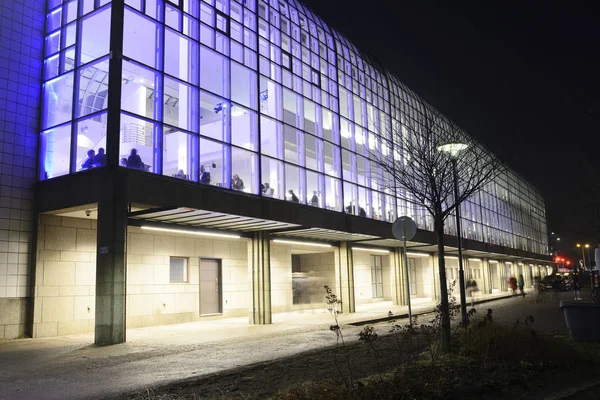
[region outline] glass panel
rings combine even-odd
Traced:
[[[199,97],[198,89],[190,85],[185,84],[179,81],[166,77],[164,79],[164,93],[163,116],[163,121],[167,124],[173,125],[183,129],[197,133],[199,132],[198,119],[198,111]]]
[[[201,90],[200,99],[200,134],[206,136],[226,142],[230,140],[229,102],[223,99],[202,91]]]
[[[231,100],[238,103],[256,110],[257,106],[257,86],[256,73],[249,69],[234,62],[231,65]],[[264,97],[268,95],[265,93],[261,98],[262,101]]]
[[[316,207],[323,207],[324,196],[322,194],[323,192],[322,187],[324,182],[323,175],[310,171],[306,171],[306,200],[309,205]]]
[[[72,119],[73,91],[73,73],[72,72],[45,83],[43,87],[43,128],[51,127],[68,121]]]
[[[136,12],[125,9],[124,24],[123,54],[135,60],[155,68],[159,68],[158,61],[161,50],[159,36],[161,30],[160,25],[147,18],[142,16]]]
[[[107,161],[105,151],[106,145],[107,113],[102,113],[92,117],[81,120],[76,124],[77,152],[75,162],[75,170],[77,171],[105,166]]]
[[[57,54],[45,60],[44,71],[44,79],[50,79],[58,75],[59,73],[60,56]]]
[[[123,61],[123,73],[122,90],[121,107],[122,109],[150,119],[158,119],[155,113],[159,107],[155,107],[157,103],[162,104],[157,95],[156,84],[159,77],[151,70],[130,62]]]
[[[325,176],[325,184],[326,204],[326,208],[330,210],[342,211],[342,191],[341,180],[337,179],[327,176]]]
[[[284,147],[285,161],[291,162],[295,164],[304,165],[303,155],[303,151],[304,147],[303,142],[303,133],[287,125],[284,125]]]
[[[109,63],[107,59],[87,66],[79,70],[79,86],[78,107],[77,116],[81,117],[107,108],[108,86],[108,76]]]
[[[220,96],[229,97],[229,60],[225,57],[201,45],[200,54],[200,87]]]
[[[284,166],[283,162],[267,157],[261,157],[262,165],[261,164],[262,179],[262,187],[263,196],[275,198],[283,200],[285,192],[284,188]]]
[[[292,202],[297,203],[304,203],[304,197],[301,191],[301,181],[303,180],[303,176],[304,170],[295,166],[289,164],[285,164],[285,182],[286,190],[285,199]]]
[[[259,194],[258,156],[254,153],[233,147],[231,151],[232,167],[232,175],[231,188],[234,190],[242,191],[246,193]]]
[[[304,135],[304,145],[305,163],[306,167],[315,170],[323,171],[318,165],[317,146],[321,147],[322,141],[318,139],[311,135],[306,134],[308,135]]]
[[[326,173],[332,176],[339,177],[340,175],[340,152],[338,147],[333,145],[328,142],[323,142],[323,152],[322,156],[324,161],[325,174]]]
[[[111,17],[111,7],[84,19],[81,23],[82,30],[81,33],[81,52],[80,63],[83,64],[108,54],[109,53]]]
[[[230,183],[229,156],[229,147],[221,143],[212,140],[200,139],[200,160],[201,168],[204,167],[205,172],[208,172],[208,175],[203,175],[203,179],[200,180],[201,183],[215,185],[221,187],[229,187]]]
[[[260,81],[260,110],[262,114],[268,115],[279,120],[282,118],[282,105],[281,96],[282,96],[281,89],[282,91],[281,85],[265,78],[261,76]]]
[[[199,51],[198,44],[191,40],[169,29],[165,29],[165,52],[164,65],[165,73],[169,74],[194,85],[198,85],[199,74],[198,67],[198,61]]]
[[[162,136],[157,125],[147,121],[123,113],[121,114],[120,145],[120,165],[126,167],[139,170],[158,173],[159,171],[159,165],[157,165],[157,159],[158,153],[155,149],[159,135]]]
[[[62,14],[62,8],[58,8],[47,15],[47,21],[46,30],[47,32],[51,32],[57,29],[61,26]]]
[[[283,159],[283,124],[267,117],[261,115],[261,150],[262,154],[268,155],[279,159]]]
[[[235,105],[231,108],[231,127],[232,131],[231,140],[232,144],[251,150],[256,151],[258,150],[258,134],[257,117],[256,113],[242,107]]]
[[[198,137],[178,130],[175,128],[165,126],[164,130],[163,149],[163,174],[169,176],[185,180],[198,181]],[[211,181],[208,175],[202,176],[206,183]]]
[[[40,148],[40,179],[50,179],[70,173],[71,128],[71,124],[67,124],[41,133]]]

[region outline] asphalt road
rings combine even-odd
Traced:
[[[0,343],[0,399],[69,399],[102,398],[140,389],[229,370],[236,367],[283,358],[336,344],[335,338],[329,330],[329,324],[320,324],[245,336],[238,336],[223,340],[205,341],[201,343],[174,341],[165,338],[164,342],[154,341],[149,344],[124,344],[106,347],[91,346],[75,338],[66,338],[47,340],[26,340]],[[558,306],[559,298],[550,293],[543,304],[535,303],[533,296],[497,300],[478,305],[476,318],[482,318],[488,308],[492,309],[495,322],[511,324],[518,320],[523,321],[529,314],[535,318],[534,328],[540,332],[550,332],[563,335],[567,334],[563,316]],[[360,327],[344,326],[346,337],[354,342]],[[562,293],[562,299],[570,299],[570,293]],[[383,333],[387,330],[382,326],[379,332]]]

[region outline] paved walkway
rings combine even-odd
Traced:
[[[99,398],[138,389],[201,376],[241,366],[287,357],[292,355],[333,345],[336,340],[328,328],[332,320],[325,310],[300,313],[278,314],[274,316],[274,324],[266,326],[249,326],[246,318],[241,318],[128,330],[128,343],[106,347],[97,347],[89,344],[94,340],[91,334],[45,339],[27,339],[0,342],[0,399],[66,399]],[[523,319],[528,313],[539,314],[536,322],[540,329],[566,333],[557,298],[541,305],[534,304],[530,295],[526,298],[512,298],[497,300],[477,306],[483,316],[483,310],[493,307],[496,320],[512,321],[516,318]],[[348,338],[354,341],[360,328],[347,324],[386,317],[389,309],[396,315],[406,314],[407,307],[389,307],[380,304],[361,307],[357,313],[339,316]],[[433,303],[415,304],[414,313],[431,311]]]

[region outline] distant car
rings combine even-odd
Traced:
[[[570,290],[571,283],[569,279],[566,278],[559,274],[554,274],[543,277],[541,281],[542,285],[542,289],[546,291],[566,291]]]

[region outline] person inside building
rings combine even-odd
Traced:
[[[200,169],[200,183],[205,184],[210,184],[211,180],[211,177],[210,172],[206,171],[204,165],[202,165]]]
[[[99,148],[98,151],[93,160],[93,166],[96,167],[101,167],[106,165],[106,156],[104,148]]]
[[[271,197],[271,199],[274,195],[274,189],[270,187],[270,184],[268,183],[264,183],[263,185],[263,189],[262,191],[264,196],[267,197]]]
[[[174,177],[181,179],[187,179],[187,177],[183,170],[181,168]]]
[[[318,207],[319,200],[317,195],[317,191],[313,191],[313,195],[310,201],[310,205],[313,206]]]
[[[132,149],[129,158],[128,156],[127,165],[128,167],[134,169],[138,169],[143,170],[144,168],[144,164],[141,159],[141,157],[137,154],[137,150],[136,149]]]
[[[83,162],[82,167],[83,170],[93,168],[95,155],[95,151],[92,149],[90,149],[87,153],[88,156],[86,160]]]
[[[245,188],[243,180],[236,174],[234,174],[232,178],[231,187],[234,190],[242,191]]]
[[[293,190],[290,189],[288,192],[288,197],[290,201],[295,203],[299,203],[299,199],[296,194],[295,194]]]
[[[120,163],[120,165],[124,167],[128,167],[128,165],[127,158],[121,158]]]

